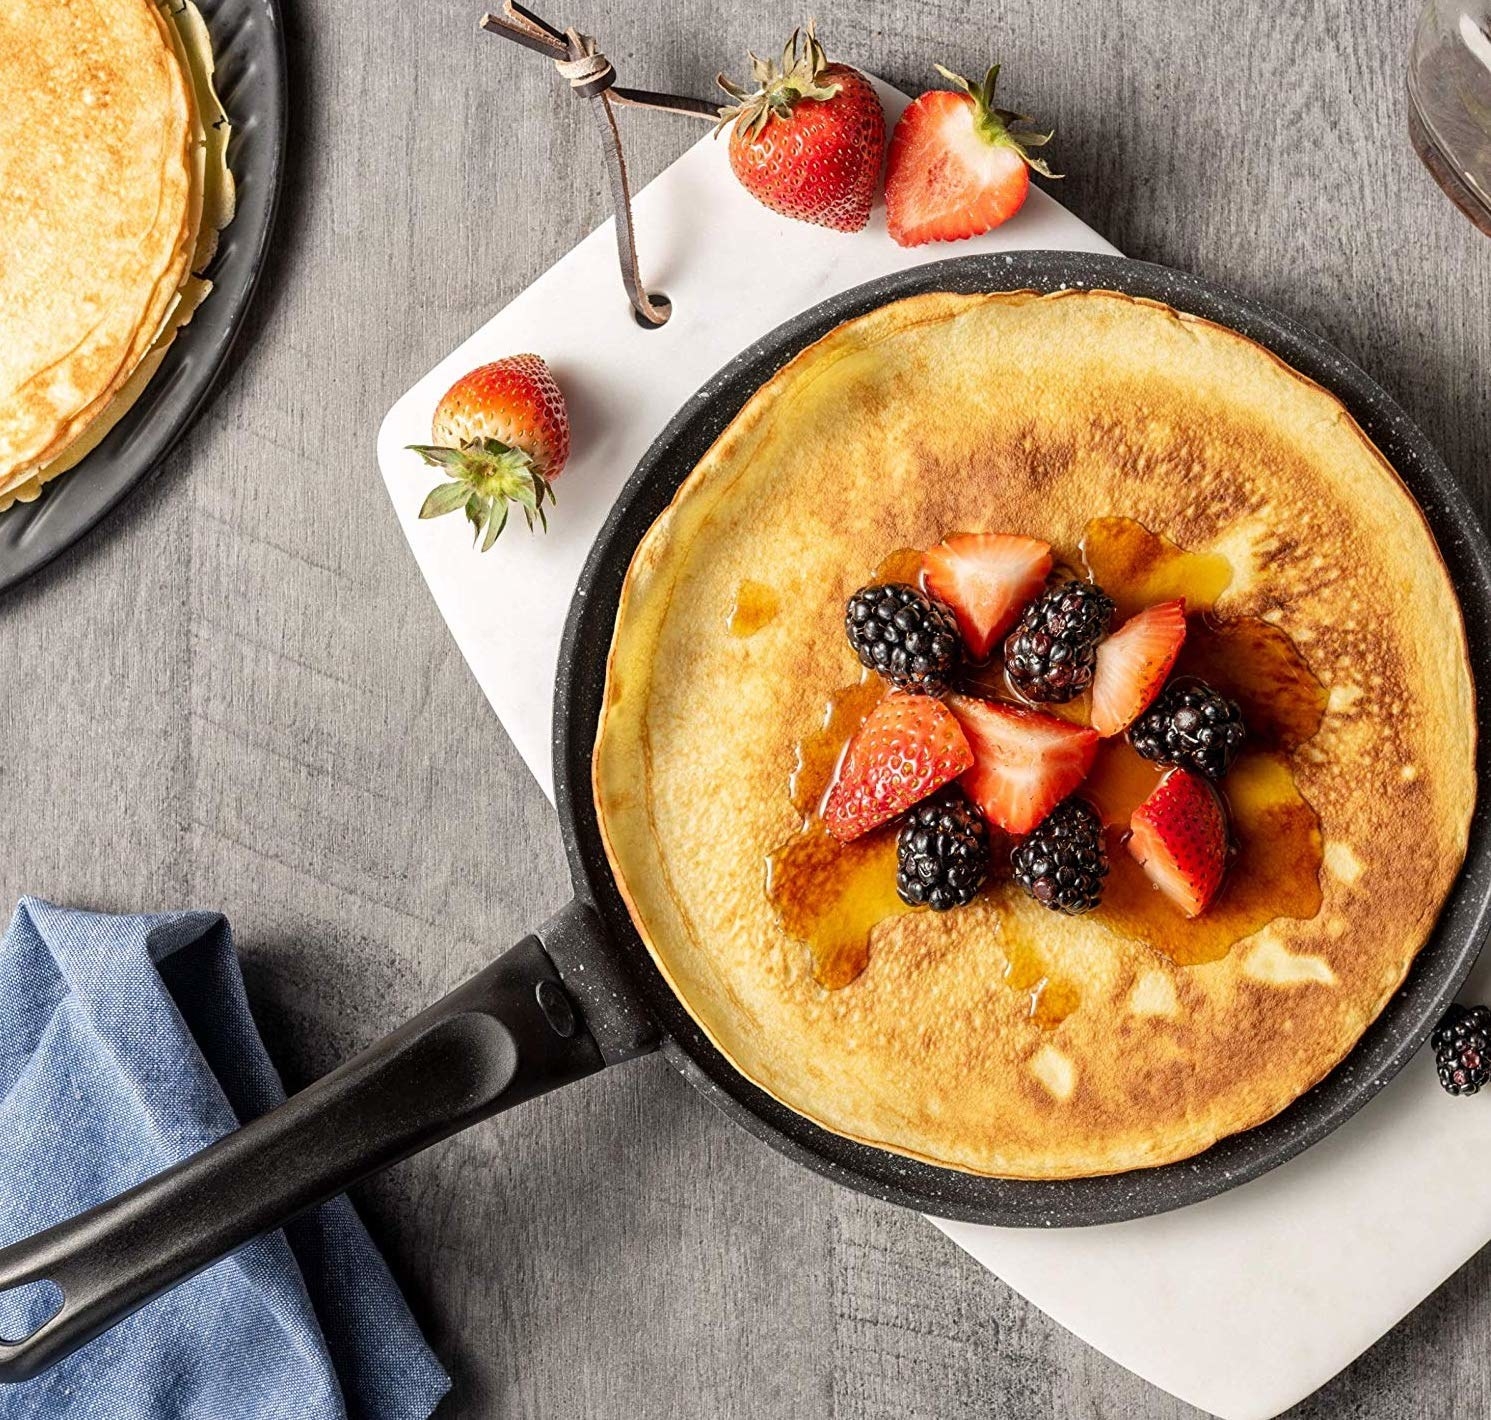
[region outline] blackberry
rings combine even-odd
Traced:
[[[1247,735],[1240,707],[1201,681],[1186,678],[1170,684],[1145,713],[1138,718],[1128,732],[1131,745],[1143,758],[1170,766],[1190,768],[1215,781],[1229,770]]]
[[[1109,868],[1101,820],[1095,808],[1087,800],[1074,797],[1060,802],[1012,852],[1014,878],[1029,896],[1050,909],[1072,915],[1088,912],[1099,904]]]
[[[1028,700],[1043,703],[1069,702],[1087,688],[1093,678],[1098,643],[1106,633],[1115,608],[1113,601],[1093,582],[1071,581],[1050,588],[1027,606],[1005,644],[1005,666],[1012,685]]]
[[[1453,1096],[1475,1094],[1491,1077],[1491,1010],[1483,1004],[1468,1008],[1453,1004],[1442,1018],[1432,1037],[1439,1080],[1443,1088]]]
[[[913,807],[906,815],[897,840],[897,892],[902,900],[912,906],[927,905],[938,912],[971,903],[986,879],[989,863],[989,832],[981,813],[955,784]]]
[[[899,687],[939,694],[947,688],[959,667],[961,646],[956,619],[951,610],[931,600],[907,584],[868,585],[855,593],[847,603],[845,625],[849,641],[863,665],[879,672]]]

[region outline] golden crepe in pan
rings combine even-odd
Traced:
[[[1093,293],[915,296],[844,324],[794,359],[744,406],[640,544],[622,591],[594,760],[594,793],[609,857],[637,928],[661,971],[711,1039],[741,1072],[793,1109],[844,1136],[966,1171],[1032,1179],[1101,1174],[1180,1160],[1274,1115],[1337,1065],[1402,981],[1462,863],[1475,791],[1473,695],[1458,604],[1422,515],[1385,461],[1334,398],[1240,335],[1149,302]],[[892,913],[870,931],[868,965],[847,984],[828,990],[767,896],[765,862],[802,827],[788,790],[800,745],[812,742],[829,694],[859,672],[842,627],[845,600],[892,550],[929,547],[953,531],[1010,531],[1046,539],[1070,562],[1093,518],[1128,518],[1229,570],[1212,616],[1295,647],[1322,688],[1317,715],[1287,755],[1258,756],[1250,773],[1269,808],[1254,826],[1258,881],[1237,888],[1257,901],[1281,896],[1237,942],[1185,965],[1183,918],[1142,912],[1143,931],[1099,911],[1072,919],[1040,909],[1004,877],[966,909]],[[1032,1009],[1042,984],[1062,983],[1060,1012]]]
[[[0,210],[0,435],[0,507],[36,497],[43,483],[74,466],[138,399],[173,338],[211,287],[199,274],[215,253],[218,232],[233,216],[233,185],[226,163],[228,127],[212,87],[212,56],[205,25],[191,4],[158,5],[151,0],[11,0],[0,17],[0,82],[14,99],[0,114],[0,186],[17,197]]]

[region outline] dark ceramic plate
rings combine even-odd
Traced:
[[[203,405],[222,371],[253,296],[271,234],[281,178],[286,122],[286,68],[279,0],[196,0],[210,31],[217,68],[216,87],[233,128],[227,157],[237,185],[237,212],[208,271],[214,287],[187,327],[180,332],[139,401],[78,468],[45,487],[39,500],[0,512],[0,592],[10,588],[51,560],[104,519],[131,490],[155,472]]]
[[[1247,335],[1338,396],[1400,475],[1426,514],[1464,608],[1473,669],[1484,704],[1491,667],[1491,551],[1468,500],[1426,438],[1381,386],[1319,338],[1282,315],[1204,279],[1138,261],[1066,252],[1034,251],[946,260],[900,272],[842,293],[780,326],[724,367],[682,408],[643,458],[594,546],[571,609],[559,671],[555,719],[555,778],[560,820],[578,893],[594,903],[665,1036],[662,1048],[687,1077],[731,1117],[783,1153],[852,1188],[935,1215],[1008,1226],[1070,1226],[1126,1220],[1194,1203],[1256,1177],[1322,1139],[1371,1098],[1421,1046],[1477,958],[1491,922],[1491,838],[1488,834],[1491,738],[1482,736],[1478,757],[1480,788],[1466,864],[1407,979],[1343,1063],[1321,1083],[1264,1125],[1227,1138],[1190,1160],[1111,1176],[1052,1181],[990,1179],[930,1165],[831,1134],[789,1110],[736,1072],[710,1043],[653,967],[632,926],[605,859],[590,791],[590,760],[605,681],[605,658],[594,650],[609,643],[621,585],[637,542],[729,421],[775,370],[840,323],[908,295],[940,290],[966,292],[1103,288],[1161,301]]]

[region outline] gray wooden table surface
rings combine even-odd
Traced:
[[[27,892],[112,910],[219,907],[234,921],[257,1018],[293,1089],[469,974],[564,898],[554,815],[490,714],[421,584],[380,486],[372,446],[382,412],[406,386],[600,221],[607,211],[592,132],[544,62],[474,33],[481,0],[367,6],[346,0],[287,0],[295,114],[283,218],[263,294],[225,386],[156,482],[100,532],[0,605],[1,900]],[[448,1142],[359,1191],[356,1198],[456,1383],[443,1420],[473,1417],[1176,1417],[1196,1414],[1080,1344],[916,1218],[838,1190],[756,1145],[653,1058],[612,1072]],[[1491,246],[1439,196],[1406,143],[1401,79],[1415,5],[1403,0],[1011,0],[994,7],[917,0],[825,0],[816,14],[833,53],[916,90],[938,59],[968,74],[1002,58],[1012,101],[1057,125],[1061,199],[1129,254],[1217,277],[1319,329],[1396,393],[1484,505],[1491,483]],[[1491,1258],[1484,1254],[1296,1414],[1315,1417],[1463,1417],[1491,1413]],[[543,2],[553,19],[595,31],[627,82],[707,95],[715,69],[777,43],[800,14],[781,4]],[[636,177],[650,178],[698,135],[685,118],[624,117]]]

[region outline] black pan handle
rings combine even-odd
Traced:
[[[30,1380],[161,1294],[252,1240],[364,1179],[490,1115],[598,1071],[607,1063],[651,1049],[656,1037],[626,993],[592,908],[574,903],[486,969],[416,1018],[274,1110],[171,1169],[73,1219],[0,1251],[0,1292],[36,1282],[50,1282],[62,1292],[62,1309],[25,1339],[0,1339],[0,1383]],[[586,978],[574,995],[567,989],[546,948]],[[606,982],[604,1009],[589,1029],[584,999]]]

